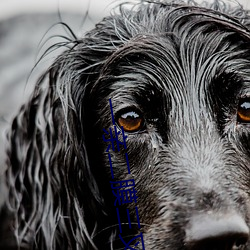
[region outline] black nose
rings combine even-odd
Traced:
[[[188,226],[187,226],[185,243],[188,250],[243,250],[248,240],[249,236],[249,229],[246,223],[243,218],[236,214],[225,214],[221,215],[213,214],[205,214],[192,217]]]

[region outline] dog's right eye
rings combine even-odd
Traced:
[[[250,123],[250,98],[245,98],[241,99],[238,106],[237,115],[237,121],[243,123]]]
[[[117,124],[121,127],[123,127],[124,131],[132,133],[132,132],[136,132],[140,130],[144,127],[144,120],[139,112],[131,110],[130,111],[124,112],[119,115],[117,120]]]

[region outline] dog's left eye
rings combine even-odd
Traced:
[[[124,131],[129,132],[136,132],[142,129],[144,125],[144,120],[140,114],[138,113],[140,112],[132,111],[127,111],[129,112],[125,112],[121,114],[120,114],[117,120],[117,124],[121,127],[122,126],[124,130]]]
[[[241,100],[240,101],[238,106],[237,117],[237,121],[239,122],[246,123],[250,123],[250,98],[245,98]]]

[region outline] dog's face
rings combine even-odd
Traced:
[[[103,128],[107,130],[113,126],[109,102],[111,98],[116,126],[124,128],[127,139],[127,149],[122,148],[120,152],[110,150],[113,167],[114,180],[118,181],[123,180],[134,179],[138,198],[137,203],[123,205],[133,211],[136,204],[137,205],[146,249],[195,249],[240,249],[247,241],[250,210],[249,184],[250,176],[249,166],[250,146],[249,142],[250,124],[250,42],[248,32],[234,22],[235,27],[231,28],[228,21],[205,10],[194,9],[186,10],[182,9],[167,13],[162,13],[150,22],[148,33],[140,31],[118,48],[105,64],[101,75],[94,87],[93,106],[96,102],[97,116],[95,130],[101,145],[102,163],[112,182],[107,148],[108,144],[102,140]],[[127,151],[131,173],[128,173],[125,155]],[[136,222],[136,214],[132,212],[134,222]],[[127,223],[126,215],[123,224]],[[136,25],[141,26],[140,20]]]
[[[229,10],[227,15],[218,11],[183,5],[153,4],[143,3],[130,11],[121,10],[121,14],[107,18],[85,37],[74,42],[74,46],[59,57],[41,81],[32,99],[13,122],[9,155],[8,183],[15,210],[17,232],[23,237],[25,246],[37,246],[41,249],[97,249],[120,249],[125,247],[121,238],[127,242],[142,231],[146,250],[209,249],[250,249],[249,239],[250,213],[250,166],[250,33],[247,27],[250,19],[243,10]],[[118,205],[110,182],[131,180],[135,182],[137,200]],[[107,150],[111,136],[104,133],[111,127],[115,138],[114,123],[119,134],[119,141],[123,140],[121,131],[125,130],[126,146]],[[228,16],[239,12],[242,19],[235,19]],[[129,228],[127,209],[132,226]],[[131,249],[143,249],[141,244]],[[112,102],[113,122],[109,100]],[[126,155],[130,166],[130,174],[128,170]],[[214,8],[223,8],[215,3]],[[138,225],[138,215],[141,229]],[[126,191],[128,187],[120,189]]]

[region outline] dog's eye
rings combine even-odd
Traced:
[[[250,123],[250,98],[245,98],[241,100],[240,101],[238,106],[237,117],[237,121],[239,122],[246,123]]]
[[[129,132],[135,132],[141,130],[144,125],[144,120],[140,114],[134,111],[130,111],[122,113],[119,117],[118,116],[117,122],[120,127],[122,126],[123,127],[124,131]]]

